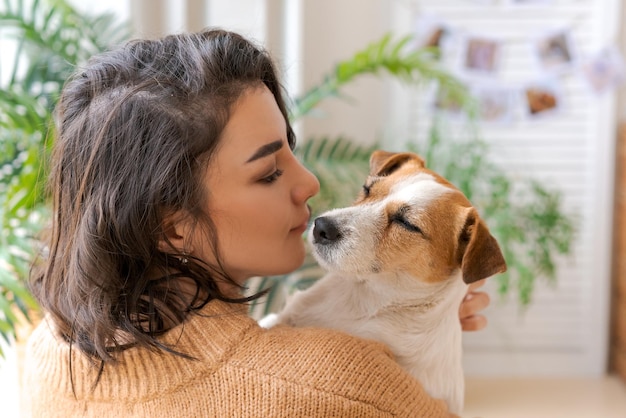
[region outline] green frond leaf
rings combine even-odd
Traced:
[[[337,63],[331,72],[324,76],[321,83],[313,87],[294,100],[290,110],[290,119],[293,121],[309,114],[314,110],[319,103],[326,99],[338,96],[341,89],[356,78],[365,74],[375,75],[385,72],[397,77],[408,83],[435,81],[447,89],[464,103],[469,100],[467,90],[453,77],[441,68],[436,58],[430,51],[410,50],[407,46],[413,38],[409,35],[394,41],[391,34],[387,34],[379,40],[368,45],[348,59]]]

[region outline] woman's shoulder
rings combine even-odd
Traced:
[[[362,339],[336,330],[312,327],[299,328],[283,325],[279,325],[270,329],[255,329],[245,340],[240,342],[236,356],[243,364],[261,369],[273,374],[280,373],[285,378],[300,381],[304,379],[323,380],[330,376],[339,381],[367,377],[370,381],[374,378],[387,379],[392,376],[400,378],[411,378],[396,363],[390,350],[384,344],[371,340]]]
[[[299,358],[303,363],[315,359],[316,363],[333,362],[340,358],[351,363],[362,361],[370,361],[377,358],[382,362],[388,362],[395,363],[392,353],[387,346],[377,341],[362,339],[337,330],[314,327],[304,327],[300,328],[283,325],[279,325],[267,330],[263,330],[257,335],[258,342],[271,357],[275,357],[288,354],[291,358]]]
[[[396,363],[389,349],[380,342],[358,338],[339,331],[310,327],[296,328],[280,325],[268,330],[259,328],[252,331],[239,345],[229,362],[231,367],[244,368],[245,372],[265,376],[269,379],[277,379],[284,383],[299,387],[306,386],[311,390],[350,402],[356,402],[390,414],[398,413],[402,416],[447,416],[444,402],[430,398],[419,383]],[[411,411],[410,415],[402,412]],[[412,413],[419,410],[417,415]]]

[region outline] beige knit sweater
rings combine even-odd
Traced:
[[[121,354],[119,363],[106,366],[99,384],[92,390],[97,368],[73,349],[72,373],[76,397],[72,391],[69,363],[69,347],[55,336],[48,321],[43,321],[30,337],[27,349],[22,391],[22,411],[30,417],[186,417],[448,417],[445,404],[428,396],[419,384],[398,366],[387,349],[379,343],[357,339],[334,331],[308,328],[299,329],[281,326],[268,330],[261,329],[247,314],[245,306],[212,301],[197,315],[193,315],[163,338],[166,343],[185,353],[195,356],[198,360],[189,360],[179,356],[142,349],[129,349]]]

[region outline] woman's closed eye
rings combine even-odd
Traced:
[[[283,173],[283,170],[277,168],[274,172],[267,176],[260,179],[260,182],[268,184],[274,183]]]

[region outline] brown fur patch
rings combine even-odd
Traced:
[[[386,209],[389,221],[378,244],[377,253],[382,271],[404,271],[427,282],[436,282],[447,278],[456,270],[461,268],[461,261],[457,256],[458,240],[464,221],[464,209],[468,207],[469,203],[462,194],[455,189],[450,189],[450,192],[444,193],[424,207],[413,207],[406,211],[406,220],[419,228],[424,234],[409,230],[393,221],[393,215],[404,202],[390,202]]]

